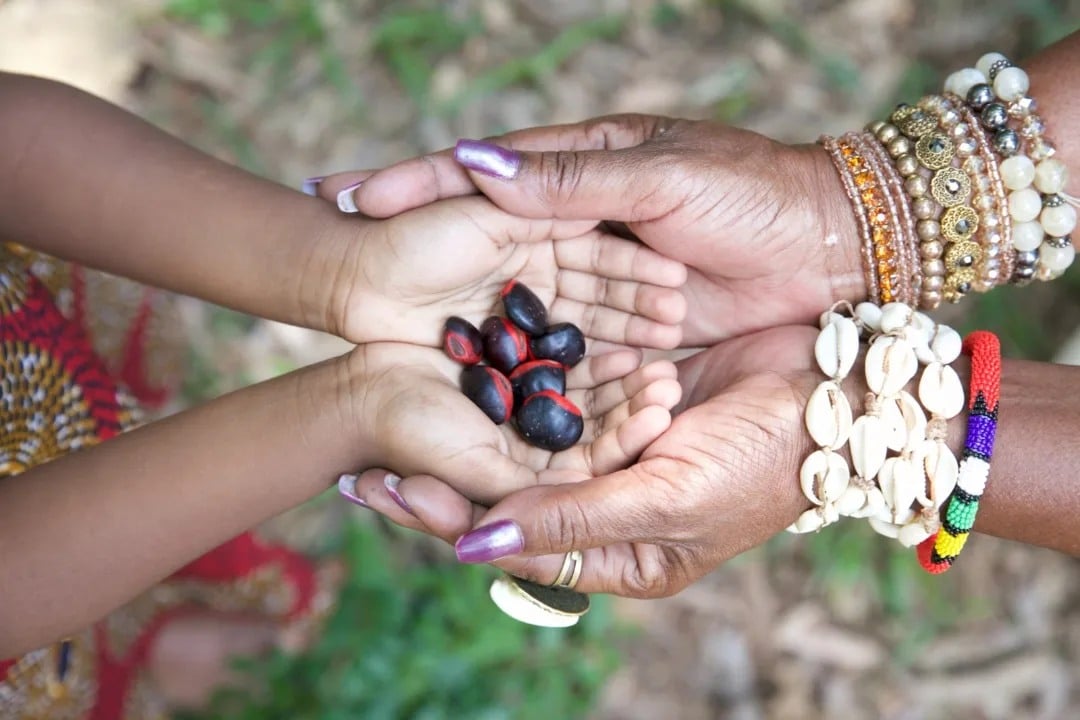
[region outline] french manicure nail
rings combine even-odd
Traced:
[[[454,153],[455,160],[464,167],[487,175],[503,179],[513,179],[517,174],[520,168],[522,159],[518,152],[484,141],[462,139],[457,142]]]
[[[338,490],[340,495],[345,499],[355,504],[365,508],[369,508],[369,506],[363,499],[359,497],[356,491],[356,483],[358,479],[358,475],[348,474],[344,474],[339,477],[338,484]]]
[[[325,178],[325,176],[318,176],[316,177],[311,177],[304,180],[301,185],[301,191],[306,195],[311,196],[315,196],[317,187]]]
[[[359,210],[355,202],[354,191],[363,184],[363,180],[346,187],[339,192],[336,199],[338,208],[344,213],[353,214],[358,213]]]
[[[459,561],[465,563],[486,563],[519,553],[524,549],[524,539],[520,527],[511,520],[500,520],[471,531],[461,536],[455,544],[455,551]]]
[[[397,505],[410,514],[415,516],[415,514],[405,499],[398,490],[398,486],[402,478],[394,474],[390,473],[384,477],[384,485],[388,493]]]

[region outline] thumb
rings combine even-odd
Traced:
[[[674,515],[659,508],[657,493],[650,491],[650,481],[639,465],[626,470],[576,483],[529,488],[507,496],[479,520],[477,527],[460,537],[454,545],[458,560],[467,563],[487,563],[515,555],[548,555],[611,545],[622,542],[652,542],[666,529],[665,524]]]
[[[479,190],[507,212],[527,217],[630,222],[648,221],[664,216],[676,207],[679,201],[669,189],[674,185],[670,180],[671,157],[646,144],[615,150],[570,150],[535,152],[510,149],[487,141],[459,140],[454,151],[454,159],[467,170]]]

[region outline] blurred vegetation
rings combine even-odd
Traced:
[[[337,609],[317,643],[305,654],[293,657],[279,653],[265,659],[245,661],[238,666],[247,681],[242,689],[220,691],[207,712],[185,715],[182,720],[340,720],[359,718],[366,720],[539,720],[583,718],[617,661],[615,643],[621,634],[614,623],[609,602],[600,596],[580,623],[570,630],[544,629],[523,625],[505,616],[489,601],[487,589],[496,572],[485,566],[463,566],[411,551],[406,532],[379,523],[349,522],[338,546],[327,548],[348,563],[348,578]]]

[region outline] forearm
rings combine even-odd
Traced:
[[[49,254],[261,316],[322,328],[325,288],[315,283],[304,284],[304,271],[319,273],[316,236],[334,214],[325,204],[209,157],[121,109],[67,86],[37,78],[0,73],[0,238],[17,241]]]
[[[1074,440],[1080,432],[1080,414],[1075,403],[1080,394],[1080,368],[1045,363],[1006,361],[1003,365],[999,421],[989,479],[975,525],[975,531],[1023,542],[1047,547],[1080,556],[1080,483],[1076,470],[1080,463],[1080,445]]]
[[[341,401],[353,378],[348,358],[329,361],[235,393],[0,482],[0,658],[9,657],[84,627],[214,546],[323,491],[341,474],[367,462],[361,428]]]

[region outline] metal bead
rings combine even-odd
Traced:
[[[926,195],[929,188],[929,181],[923,175],[913,174],[905,180],[905,189],[913,199],[922,197]]]
[[[876,135],[878,139],[882,144],[886,144],[901,134],[899,130],[895,125],[887,124],[877,130]]]
[[[912,204],[913,211],[917,218],[922,219],[930,219],[934,217],[937,209],[936,203],[930,197],[923,197],[915,200]]]
[[[898,172],[904,177],[908,177],[916,173],[919,168],[919,163],[917,159],[914,155],[904,155],[896,159],[896,167]]]
[[[969,136],[971,129],[967,122],[962,122],[957,124],[949,131],[952,137],[956,141],[961,141]]]
[[[921,266],[924,276],[944,276],[946,269],[944,261],[939,259],[927,260],[922,261]]]
[[[883,121],[879,120],[871,123],[867,126],[867,130],[872,133],[876,134],[886,123]]]
[[[1035,250],[1017,251],[1015,258],[1017,266],[1034,266],[1038,260],[1038,251],[1036,248]]]
[[[935,275],[933,276],[928,276],[923,278],[922,289],[925,291],[932,291],[937,292],[941,290],[944,284],[944,277],[939,275]]]
[[[992,130],[997,130],[1004,127],[1008,120],[1008,115],[1006,107],[999,103],[994,102],[986,105],[981,112],[980,118],[985,128]]]
[[[996,61],[991,65],[987,74],[991,81],[995,80],[999,72],[1003,69],[1012,65],[1010,61],[1006,59],[1001,59]]]
[[[1013,273],[1012,279],[1014,283],[1021,284],[1031,280],[1035,274],[1035,265],[1017,265]]]
[[[1067,247],[1071,244],[1071,236],[1064,236],[1062,237],[1047,237],[1045,242],[1052,247],[1060,249],[1063,249]]]
[[[980,111],[995,99],[994,91],[989,84],[981,83],[972,86],[967,95],[966,100],[967,104],[976,111]]]
[[[923,308],[932,309],[940,305],[942,301],[942,294],[939,289],[931,290],[924,288],[921,294],[921,304]]]
[[[1066,203],[1065,202],[1062,196],[1058,194],[1050,194],[1048,195],[1042,195],[1042,201],[1043,207],[1058,207]]]
[[[919,247],[921,259],[926,260],[930,260],[939,259],[943,252],[943,246],[941,242],[937,240],[923,241]]]
[[[912,143],[908,138],[901,136],[895,138],[887,144],[888,151],[893,158],[897,158],[910,153],[912,149]]]
[[[955,127],[959,123],[961,118],[958,112],[951,109],[949,109],[942,112],[939,117],[939,122],[942,127],[948,130]]]
[[[997,131],[993,138],[993,143],[996,151],[1003,157],[1010,157],[1016,154],[1020,148],[1020,141],[1016,132],[1008,128],[1004,128]]]
[[[916,232],[921,241],[925,243],[934,240],[940,236],[940,226],[937,220],[919,220],[916,225]]]

